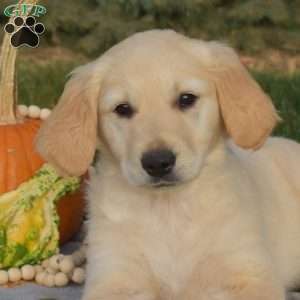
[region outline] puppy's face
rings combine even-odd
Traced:
[[[171,57],[166,49],[156,49],[152,47],[150,58],[148,53],[128,53],[126,60],[117,62],[115,67],[109,70],[103,83],[99,99],[99,115],[101,136],[119,164],[124,177],[133,185],[146,185],[157,187],[176,184],[190,180],[198,175],[206,156],[219,133],[219,110],[215,87],[201,75],[192,58],[185,57],[181,50],[174,51]]]
[[[67,84],[59,102],[50,117],[42,127],[37,138],[37,148],[46,160],[54,165],[63,174],[80,175],[84,173],[93,159],[97,142],[100,141],[100,150],[108,153],[129,183],[134,185],[156,187],[178,184],[191,180],[198,175],[207,157],[218,141],[226,138],[220,132],[225,132],[238,145],[245,148],[257,148],[262,144],[273,128],[278,118],[271,101],[250,76],[232,49],[215,42],[205,42],[187,38],[172,31],[155,30],[136,34],[113,47],[97,60],[74,71],[72,77]]]

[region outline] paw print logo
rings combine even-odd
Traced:
[[[39,37],[45,30],[45,26],[41,23],[36,23],[34,16],[29,16],[25,18],[18,16],[14,18],[13,23],[7,23],[3,29],[9,34],[11,34],[11,44],[13,47],[28,46],[33,48],[39,46]]]

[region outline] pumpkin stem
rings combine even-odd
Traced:
[[[17,113],[17,90],[16,73],[15,62],[16,64],[17,49],[11,46],[10,41],[10,35],[5,32],[1,49],[0,56],[0,124],[14,124],[19,122],[20,118]],[[39,0],[20,0],[17,5],[26,4],[30,4],[35,5]],[[15,16],[11,16],[9,20],[11,23]],[[31,13],[29,9],[28,14]]]

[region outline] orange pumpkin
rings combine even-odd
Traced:
[[[16,189],[21,183],[29,179],[36,170],[39,169],[44,162],[34,149],[33,142],[35,136],[39,128],[41,121],[33,119],[25,119],[23,123],[3,125],[0,126],[0,155],[1,159],[0,164],[0,194]]]
[[[10,37],[5,33],[0,54],[0,195],[14,189],[23,182],[29,179],[34,173],[44,162],[34,148],[34,140],[42,121],[37,119],[23,118],[18,115],[16,110],[17,102],[15,65],[17,50],[10,45]],[[67,195],[59,200],[57,206],[59,216],[61,221],[59,228],[61,244],[68,240],[78,231],[81,224],[84,212],[84,200],[82,191],[83,185],[81,189],[72,194]],[[35,5],[38,0],[20,0],[19,4],[23,3]]]

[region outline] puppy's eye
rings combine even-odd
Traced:
[[[184,110],[194,105],[198,97],[196,95],[189,93],[183,93],[182,95],[181,93],[177,101],[177,106],[180,108],[178,109]]]
[[[134,114],[135,112],[131,105],[128,103],[121,103],[115,107],[114,112],[120,116],[121,117],[127,118],[131,118]]]

